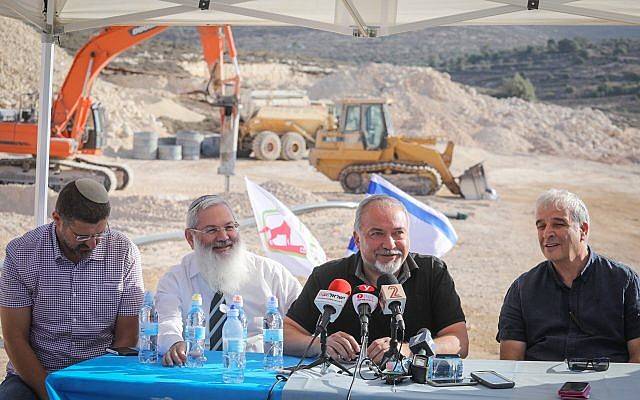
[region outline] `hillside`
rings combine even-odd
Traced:
[[[535,87],[536,95],[539,100],[570,106],[589,106],[606,112],[621,124],[640,127],[640,39],[610,39],[594,42],[583,39],[562,39],[558,41],[551,39],[545,45],[521,47],[516,49],[471,53],[437,64],[436,68],[448,72],[455,81],[481,88],[482,92],[494,95],[499,94],[503,80],[519,73],[531,81]]]

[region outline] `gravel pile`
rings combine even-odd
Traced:
[[[392,101],[391,111],[396,133],[408,136],[442,136],[453,140],[458,144],[481,147],[494,152],[506,154],[529,152],[556,155],[569,155],[573,158],[581,158],[609,162],[640,162],[640,135],[637,129],[620,130],[603,112],[589,108],[570,108],[540,103],[531,103],[517,98],[499,99],[479,94],[472,88],[453,82],[448,74],[439,72],[431,68],[415,67],[399,67],[387,64],[371,64],[358,68],[345,68],[316,82],[309,89],[311,98],[330,98],[336,100],[357,93],[362,96],[381,97]]]

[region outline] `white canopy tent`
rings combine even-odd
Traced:
[[[75,31],[117,25],[184,25],[188,26],[209,25],[294,25],[361,37],[378,37],[444,25],[539,25],[640,24],[640,2],[630,0],[359,0],[107,0],[0,0],[0,15],[22,20],[38,28],[42,33],[42,66],[39,109],[40,113],[36,179],[35,217],[37,226],[46,223],[49,146],[52,94],[53,43],[55,35]]]

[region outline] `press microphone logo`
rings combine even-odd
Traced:
[[[370,293],[375,292],[375,287],[370,285],[363,284],[361,285],[360,285],[356,288],[361,292],[366,292]]]
[[[342,300],[348,298],[348,295],[347,295],[343,293],[330,291],[326,290],[327,291],[323,291],[319,292],[318,297],[323,299],[332,300]]]
[[[398,286],[392,285],[390,285],[388,289],[389,289],[389,299],[405,298],[404,293],[401,293]]]

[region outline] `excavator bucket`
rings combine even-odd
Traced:
[[[468,200],[484,200],[482,199],[495,200],[497,197],[497,192],[493,189],[489,187],[482,162],[480,162],[467,169],[462,175],[458,177],[460,190],[463,197]]]

